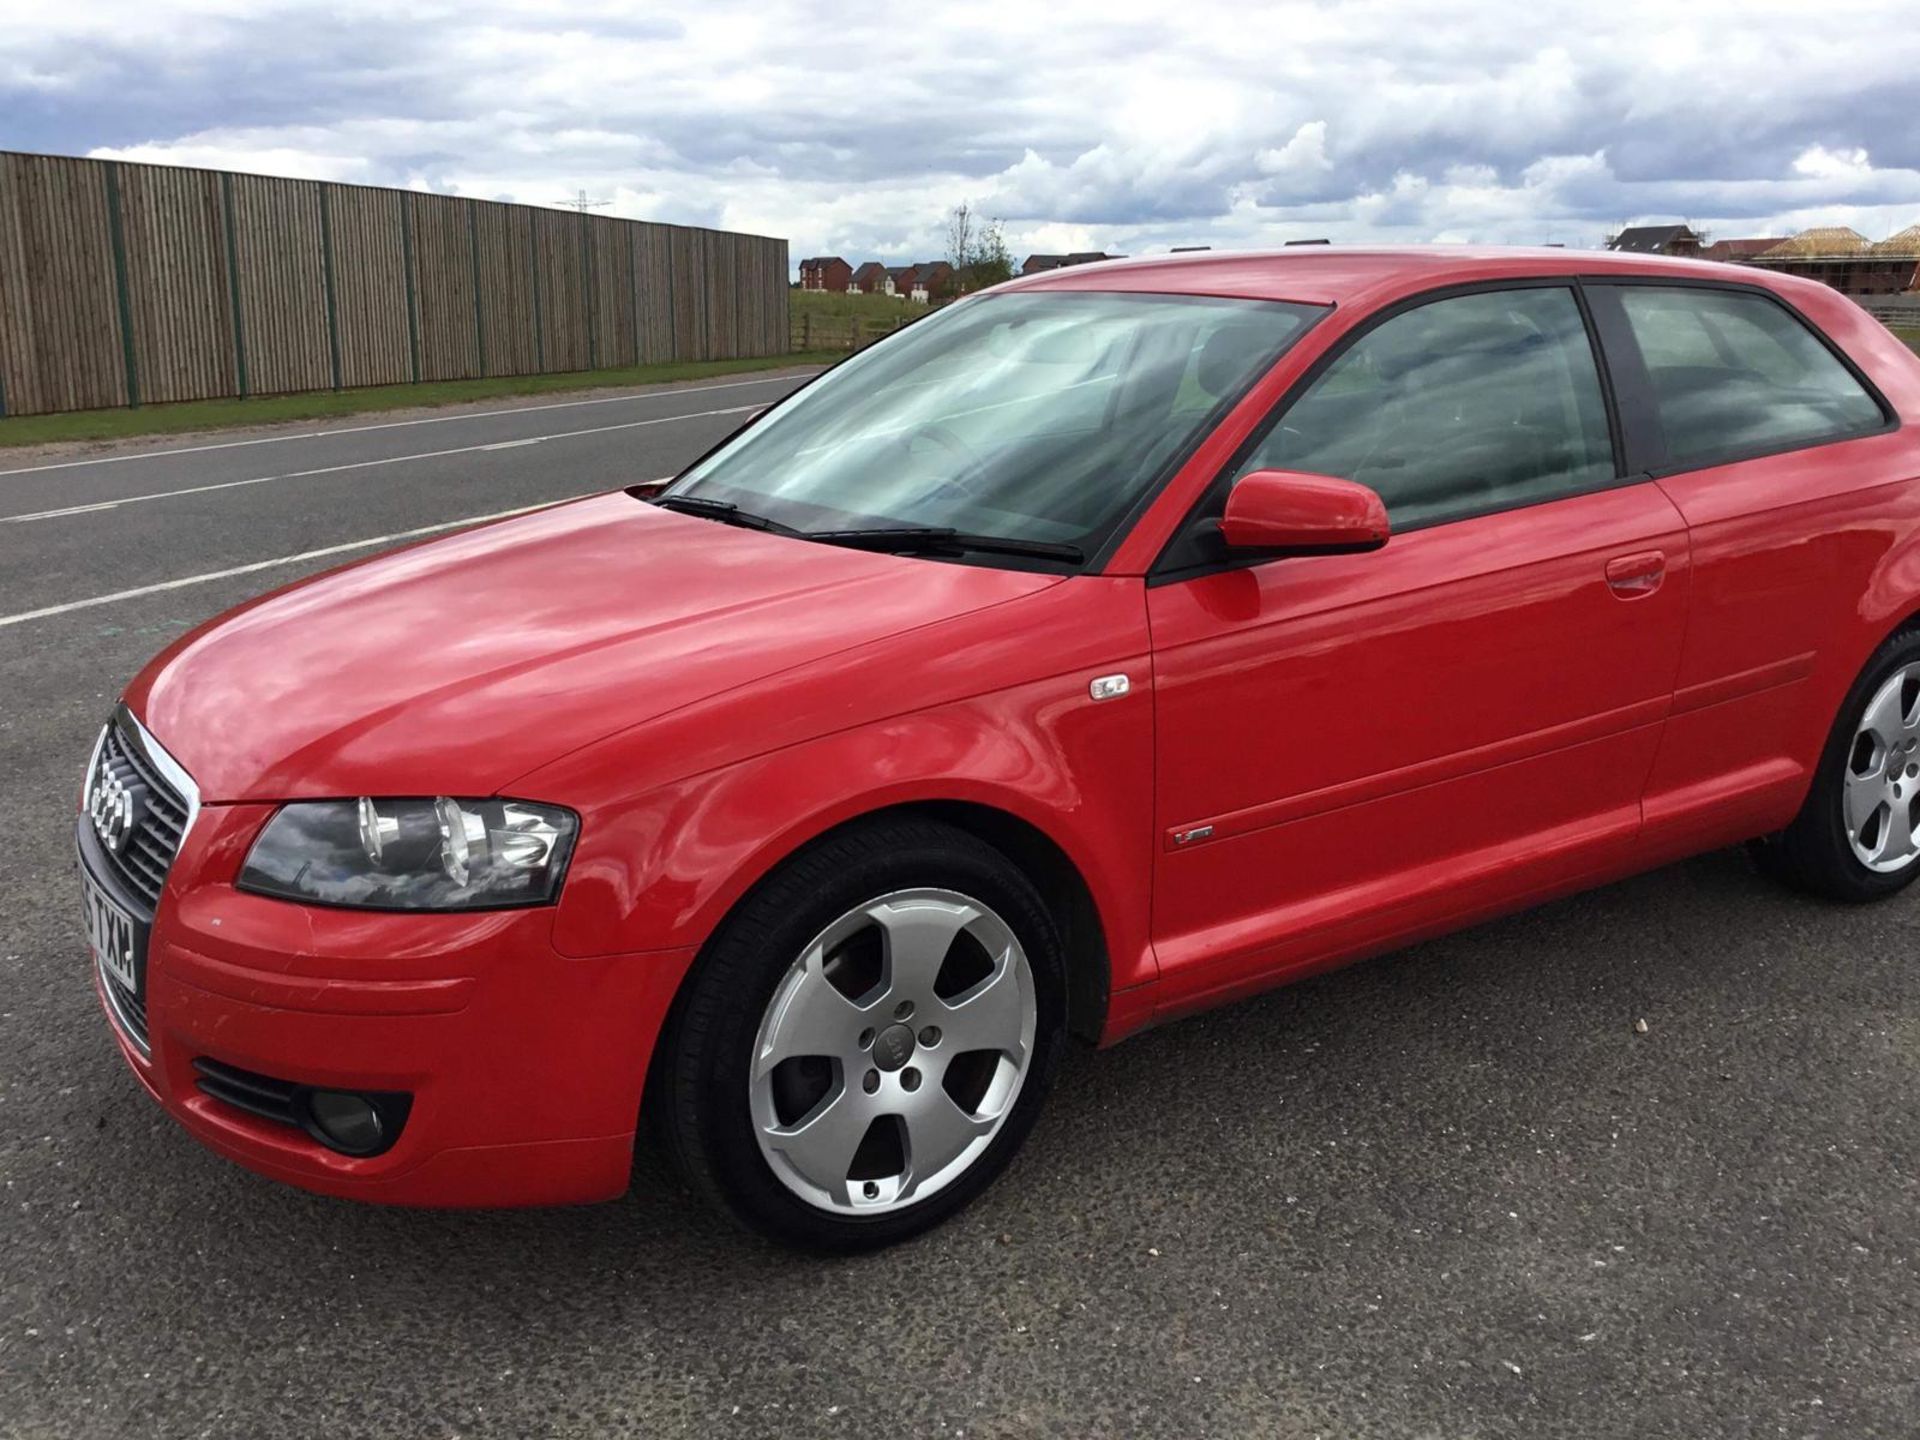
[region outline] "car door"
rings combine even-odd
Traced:
[[[1659,853],[1683,853],[1778,828],[1795,814],[1842,694],[1860,663],[1860,607],[1883,553],[1891,497],[1909,490],[1914,466],[1885,404],[1860,373],[1778,298],[1761,288],[1616,280],[1590,287],[1595,318],[1621,384],[1632,461],[1651,472],[1688,523],[1694,558],[1693,599],[1672,714],[1646,794],[1647,841]]]
[[[1687,608],[1688,552],[1684,523],[1657,484],[1622,476],[1601,371],[1577,287],[1564,281],[1488,288],[1412,303],[1363,328],[1319,363],[1223,476],[1208,502],[1217,514],[1234,477],[1267,467],[1331,474],[1370,485],[1385,499],[1396,534],[1381,551],[1236,564],[1198,539],[1175,543],[1148,587],[1156,692],[1156,945],[1168,1009],[1263,985],[1282,975],[1437,928],[1620,865],[1639,831],[1641,794],[1674,686]]]

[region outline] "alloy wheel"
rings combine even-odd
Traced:
[[[752,1053],[749,1096],[756,1140],[772,1171],[789,1190],[817,1209],[840,1215],[872,1215],[901,1209],[946,1187],[976,1163],[1014,1107],[1034,1055],[1038,1005],[1028,954],[1009,925],[985,903],[954,891],[930,888],[890,892],[845,912],[806,946],[777,987],[761,1021]]]
[[[1843,789],[1844,825],[1855,857],[1866,867],[1880,873],[1898,872],[1910,866],[1920,854],[1920,844],[1916,844],[1914,802],[1920,790],[1920,662],[1901,667],[1886,680],[1866,706],[1848,751]]]

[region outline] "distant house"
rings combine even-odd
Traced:
[[[918,278],[919,267],[915,265],[889,267],[888,276],[893,288],[892,293],[903,297],[910,296]]]
[[[1111,255],[1104,252],[1075,252],[1067,254],[1030,254],[1022,264],[1020,274],[1029,275],[1073,265],[1125,258],[1119,255]]]
[[[1698,257],[1704,248],[1704,238],[1686,224],[1630,227],[1609,238],[1606,245],[1608,250],[1631,253]]]
[[[953,288],[953,273],[951,265],[946,261],[922,262],[914,267],[915,275],[913,285],[909,293],[913,300],[923,303],[946,298]]]
[[[801,259],[799,266],[801,288],[808,291],[845,293],[849,288],[853,277],[852,267],[843,258],[836,256],[823,256]]]
[[[1887,270],[1880,293],[1902,290],[1910,294],[1920,294],[1920,224],[1916,224],[1875,245],[1872,250],[1872,259]]]
[[[1818,227],[1806,230],[1750,258],[1748,264],[1816,279],[1851,296],[1896,295],[1920,288],[1920,224],[1877,244],[1849,227]]]
[[[851,283],[852,288],[862,293],[890,295],[894,293],[888,268],[876,261],[868,261],[853,272]]]
[[[1782,237],[1767,237],[1718,240],[1707,246],[1700,254],[1700,258],[1721,263],[1744,263],[1782,243]]]

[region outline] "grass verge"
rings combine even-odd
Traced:
[[[1891,326],[1894,335],[1920,354],[1920,328]]]
[[[831,363],[845,357],[838,351],[725,361],[669,363],[556,374],[420,383],[240,399],[224,399],[0,419],[0,448],[78,441],[108,440],[330,418],[405,409],[451,405],[494,398],[705,379],[762,370]]]
[[[818,318],[839,320],[857,317],[864,319],[890,321],[902,316],[916,317],[927,313],[927,306],[907,298],[857,292],[813,292],[794,290],[789,292],[790,324],[800,324],[808,313]]]

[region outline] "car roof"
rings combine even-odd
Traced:
[[[1682,258],[1592,250],[1436,245],[1398,248],[1297,247],[1265,252],[1212,252],[1143,257],[1081,265],[1023,277],[996,288],[1002,290],[1095,290],[1281,300],[1340,306],[1385,302],[1398,296],[1452,285],[1521,278],[1584,275],[1735,281],[1779,290],[1790,288],[1793,279],[1751,267]]]

